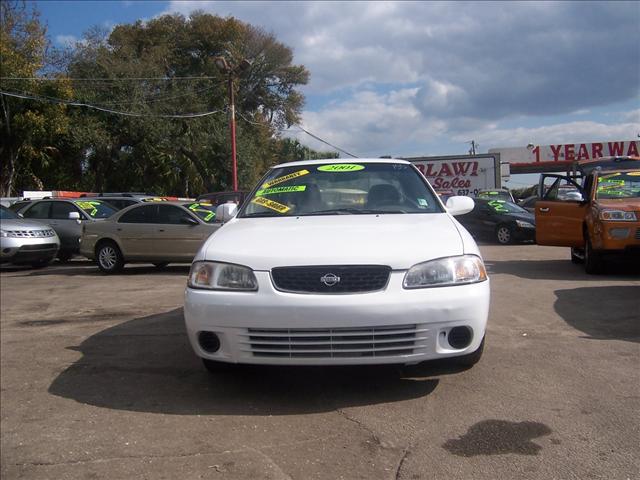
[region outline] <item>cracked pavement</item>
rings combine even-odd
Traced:
[[[77,260],[39,270],[3,267],[0,273],[0,349],[1,478],[6,479],[325,479],[535,479],[638,478],[640,474],[640,303],[640,276],[633,267],[622,264],[603,276],[588,276],[568,259],[567,249],[529,245],[506,246],[481,245],[492,280],[492,304],[484,358],[473,369],[463,370],[440,362],[415,366],[320,368],[238,367],[210,375],[193,354],[185,336],[181,309],[188,266],[171,266],[162,270],[146,266],[128,266],[121,276],[103,276],[88,262]]]

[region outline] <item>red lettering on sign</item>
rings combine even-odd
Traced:
[[[608,143],[609,151],[609,155],[614,156],[619,156],[623,155],[624,146],[624,142],[610,142]]]
[[[539,146],[536,146],[531,152],[535,154],[536,160],[534,161],[539,162],[540,160],[540,150]]]
[[[580,144],[579,150],[578,151],[577,160],[587,160],[589,159],[589,155],[585,144]]]
[[[565,160],[571,160],[571,161],[575,160],[574,151],[574,145],[572,144],[567,144],[569,145],[565,145]]]
[[[562,145],[556,145],[558,146],[550,145],[550,147],[552,151],[554,157],[554,161],[559,161],[560,159],[560,151],[562,147]]]
[[[424,174],[425,172],[425,170],[424,165],[418,164],[416,166],[419,170],[420,172]]]
[[[601,143],[593,143],[592,146],[592,158],[598,158],[603,156],[602,154],[603,144]]]
[[[638,148],[637,147],[636,142],[632,141],[629,146],[627,153],[628,156],[639,156]]]
[[[428,164],[427,167],[426,174],[424,174],[428,177],[433,177],[437,176],[437,173],[433,171],[434,169],[434,164]]]
[[[477,176],[478,174],[479,163],[480,162],[476,161],[474,162],[473,163],[473,169],[471,175],[472,176]]]
[[[456,175],[466,175],[469,170],[471,163],[469,162],[454,162],[452,163],[453,167],[455,176]]]
[[[441,167],[440,171],[438,174],[438,176],[444,176],[451,177],[452,175],[452,173],[448,165],[449,164],[443,163]]]

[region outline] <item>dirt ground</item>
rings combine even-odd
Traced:
[[[635,479],[640,477],[640,276],[635,267],[619,264],[605,275],[591,276],[569,261],[568,249],[530,245],[503,246],[481,245],[492,281],[492,303],[484,358],[468,371],[438,363],[410,367],[288,368],[242,367],[214,375],[206,372],[188,344],[182,318],[183,293],[189,266],[171,266],[162,270],[149,266],[128,266],[122,275],[105,276],[83,259],[38,270],[3,267],[0,274],[1,299],[1,475],[3,479],[412,479]]]

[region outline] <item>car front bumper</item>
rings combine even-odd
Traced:
[[[407,290],[401,288],[405,271],[392,272],[387,287],[382,291],[360,294],[327,295],[286,293],[274,289],[268,272],[255,272],[260,287],[257,292],[232,292],[186,288],[184,315],[189,339],[197,356],[222,362],[280,365],[410,364],[433,359],[464,355],[476,351],[484,336],[488,316],[490,293],[489,281],[467,285]],[[471,343],[464,348],[453,348],[448,342],[450,329],[459,326],[468,327],[472,333]],[[220,341],[220,349],[214,353],[204,351],[198,340],[200,332],[214,332]]]
[[[23,238],[17,237],[2,237],[0,244],[0,263],[27,264],[45,262],[53,259],[56,255],[59,248],[59,244],[56,237]]]

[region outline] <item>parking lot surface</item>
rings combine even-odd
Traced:
[[[120,276],[102,276],[91,263],[79,259],[39,270],[3,268],[1,274],[1,475],[3,479],[101,478],[204,479],[634,479],[640,477],[640,277],[635,266],[618,264],[605,275],[591,276],[569,261],[569,249],[528,245],[507,246],[481,245],[491,278],[492,300],[484,358],[468,371],[438,362],[411,367],[321,368],[238,367],[214,375],[207,372],[189,348],[183,323],[181,302],[189,266],[171,266],[162,270],[149,266],[128,266]]]

